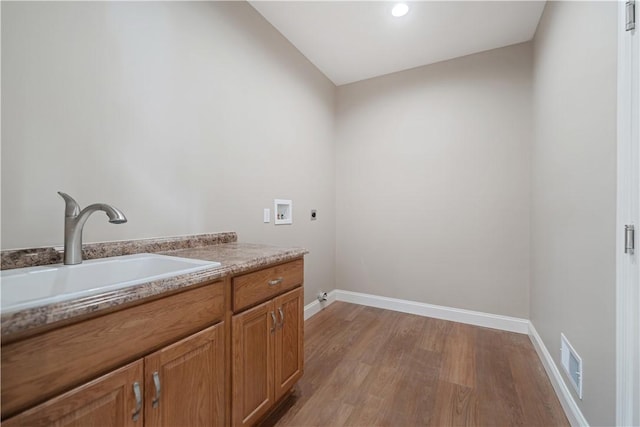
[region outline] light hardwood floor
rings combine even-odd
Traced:
[[[335,302],[305,323],[305,372],[292,395],[279,410],[263,422],[262,426],[475,426],[569,426],[568,422],[528,336],[340,302]]]

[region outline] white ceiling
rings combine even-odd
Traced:
[[[250,1],[249,2],[256,10],[278,30],[336,85],[340,85],[496,48],[502,47],[530,40],[533,36],[545,5],[545,1],[408,1],[411,10],[405,17],[394,18],[390,13],[395,1]]]

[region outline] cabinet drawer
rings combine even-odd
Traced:
[[[2,419],[83,383],[152,351],[202,329],[224,318],[225,310],[225,288],[223,280],[210,284],[94,318],[62,327],[30,338],[3,346],[1,355],[2,365],[1,390]]]
[[[235,312],[267,300],[286,291],[302,284],[303,282],[303,260],[299,259],[284,264],[250,273],[233,278],[233,308]]]

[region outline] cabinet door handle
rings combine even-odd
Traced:
[[[153,398],[152,403],[153,408],[154,408],[158,407],[160,399],[161,393],[161,387],[159,375],[157,371],[153,373],[153,379],[155,387],[156,392],[156,396]]]
[[[275,313],[272,311],[270,314],[272,318],[272,323],[273,325],[271,329],[271,332],[274,332],[276,328],[276,323],[277,325]]]
[[[280,323],[280,327],[283,327],[284,323],[284,313],[281,307],[278,308],[278,309],[280,316],[281,320]]]
[[[283,278],[282,277],[278,277],[278,278],[269,281],[269,286],[275,286],[283,282]]]
[[[134,422],[138,420],[139,419],[139,415],[142,407],[142,399],[141,395],[140,386],[138,382],[134,382],[133,387],[133,389],[136,401],[136,407],[134,411],[133,410],[132,418]]]

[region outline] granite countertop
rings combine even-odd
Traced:
[[[220,266],[201,270],[196,272],[144,283],[96,295],[1,314],[0,319],[2,336],[20,333],[64,320],[97,312],[135,301],[173,291],[220,278],[276,263],[285,262],[305,255],[308,251],[302,248],[280,247],[258,244],[238,243],[236,233],[220,233],[214,234],[155,239],[149,239],[86,245],[83,249],[86,259],[150,252],[166,255],[219,262]],[[14,251],[2,251],[2,269],[52,264],[59,260],[59,252],[53,248],[39,248]]]

